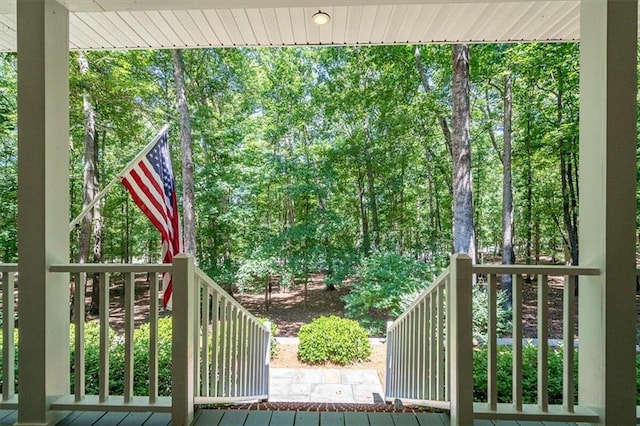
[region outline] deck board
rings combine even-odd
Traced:
[[[368,413],[368,418],[370,426],[386,426],[394,424],[391,413]]]
[[[450,424],[449,419],[446,414],[432,413],[417,413],[416,418],[421,426],[446,426]]]
[[[128,413],[126,417],[117,425],[119,426],[138,426],[144,424],[149,418],[152,414],[152,412],[131,412],[133,413]]]
[[[324,426],[345,426],[344,413],[340,412],[320,412],[320,424]]]
[[[0,426],[9,425],[13,426],[17,421],[17,410],[0,410]]]
[[[103,411],[97,411],[91,412],[87,411],[83,412],[72,421],[69,425],[74,426],[86,426],[95,424],[98,420],[107,413]]]
[[[269,425],[271,421],[272,413],[271,411],[250,411],[243,426],[262,426]]]
[[[449,419],[446,414],[434,413],[345,412],[294,411],[206,410],[199,410],[196,415],[192,426],[268,426],[392,426],[449,426]],[[171,413],[134,412],[130,413],[122,412],[85,411],[83,412],[72,412],[59,422],[56,426],[167,426],[171,424]],[[575,426],[577,423],[557,422],[474,420],[474,426]],[[0,426],[13,425],[17,420],[17,410],[0,410]]]
[[[295,412],[289,411],[274,411],[272,414],[271,419],[269,424],[273,426],[294,426]]]
[[[420,425],[414,413],[393,413],[391,416],[393,420],[393,424],[396,426],[420,426]]]
[[[115,426],[119,425],[122,420],[126,417],[128,413],[124,412],[108,412],[95,423],[94,426]]]
[[[294,426],[298,426],[317,425],[320,423],[320,415],[318,411],[297,411],[294,422]]]
[[[224,413],[224,415],[221,420],[218,424],[220,426],[234,426],[243,425],[248,415],[248,410],[229,410]]]
[[[143,425],[146,426],[168,426],[171,422],[171,413],[164,413],[154,412],[146,421]]]
[[[367,414],[363,412],[345,412],[344,414],[345,426],[368,426],[369,422]]]

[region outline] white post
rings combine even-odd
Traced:
[[[451,272],[447,298],[447,324],[449,361],[448,366],[450,373],[449,391],[450,403],[450,419],[451,425],[471,425],[473,421],[473,361],[472,356],[473,348],[471,327],[472,323],[472,260],[467,254],[454,254],[451,259]]]
[[[194,318],[196,306],[195,295],[195,281],[194,276],[195,268],[193,255],[181,254],[173,258],[173,299],[172,356],[172,424],[178,426],[187,426],[191,424],[194,414],[194,336]]]
[[[55,421],[56,415],[48,412],[51,402],[58,397],[69,393],[69,275],[48,272],[50,264],[69,262],[69,239],[67,230],[69,214],[69,179],[68,172],[69,132],[68,48],[69,44],[69,13],[59,2],[48,0],[17,1],[18,99],[18,169],[19,189],[18,194],[19,284],[19,392],[18,425],[39,425]]]
[[[600,424],[619,425],[636,424],[636,401],[635,334],[636,326],[635,297],[636,163],[636,130],[637,0],[581,0],[580,163],[580,264],[601,269],[601,276],[581,277],[579,296],[579,375],[579,404],[591,407],[600,414]]]

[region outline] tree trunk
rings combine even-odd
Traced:
[[[469,68],[469,55],[468,46],[464,44],[453,44],[452,49],[453,83],[452,88],[452,122],[453,126],[452,141],[453,167],[453,219],[454,249],[455,253],[466,253],[471,257],[472,261],[476,262],[476,254],[473,210],[472,176],[471,167],[470,130],[470,91]]]
[[[578,224],[577,187],[577,160],[573,154],[575,150],[574,143],[574,139],[562,136],[559,141],[560,168],[563,206],[563,219],[567,234],[566,244],[571,255],[571,265],[578,265]],[[558,126],[562,126],[564,117],[563,105],[564,77],[561,68],[558,68],[557,119]]]
[[[504,79],[503,106],[504,107],[503,128],[503,150],[502,154],[503,174],[503,194],[502,217],[503,228],[502,255],[502,264],[509,265],[515,263],[515,256],[513,248],[514,217],[511,158],[512,158],[512,82],[510,74],[505,74]],[[502,289],[506,291],[509,301],[511,296],[512,280],[511,274],[502,276]]]
[[[102,201],[98,201],[93,208],[93,263],[102,263],[103,247],[103,240],[102,236],[103,226],[103,218],[101,212],[101,207]],[[94,273],[92,280],[92,291],[91,302],[89,312],[93,315],[99,314],[100,296],[100,292],[99,290],[101,285],[107,285],[109,284],[100,282],[98,273]],[[100,179],[99,169],[96,167],[95,179],[96,177],[96,194],[93,196],[97,195],[98,184]],[[95,159],[95,164],[98,165],[98,149],[94,149]],[[96,143],[98,138],[96,136]]]
[[[85,88],[83,92],[84,134],[83,139],[84,160],[83,171],[83,210],[92,202],[98,192],[97,157],[97,150],[98,150],[95,120],[95,112],[88,92]],[[80,229],[79,252],[79,263],[85,263],[89,261],[91,241],[91,233],[96,215],[100,215],[98,203],[82,218]],[[80,52],[78,56],[78,61],[81,75],[86,75],[89,70],[89,63],[84,53]],[[92,306],[94,297],[98,297],[98,285],[95,278],[92,283]],[[76,285],[86,285],[86,280],[85,283],[76,283]],[[100,244],[100,241],[94,241],[94,244]]]
[[[371,214],[373,237],[373,246],[374,250],[378,250],[380,246],[380,235],[377,202],[377,197],[375,185],[375,179],[372,160],[371,149],[371,143],[369,133],[367,128],[365,138],[365,155],[366,169],[368,201],[369,210]]]
[[[184,251],[191,254],[196,257],[195,217],[194,200],[193,163],[192,154],[191,131],[190,116],[184,79],[184,66],[183,62],[182,51],[175,48],[172,52],[172,57],[174,68],[174,78],[176,86],[176,91],[177,103],[180,116],[181,142],[181,146],[183,201],[183,218],[184,228],[183,232],[184,246]]]
[[[357,178],[358,192],[358,196],[360,208],[361,223],[362,235],[362,250],[365,256],[369,255],[371,249],[370,244],[369,225],[366,204],[364,184],[364,177],[362,171],[358,170]]]

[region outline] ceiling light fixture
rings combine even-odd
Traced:
[[[325,13],[320,10],[312,16],[312,19],[314,23],[320,26],[324,25],[330,22],[331,18],[329,14]]]

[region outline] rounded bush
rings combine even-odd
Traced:
[[[308,324],[302,326],[299,333],[298,357],[303,362],[311,364],[319,364],[330,362],[341,365],[345,365],[367,360],[372,352],[372,347],[365,329],[355,321],[335,316],[320,317]]]

